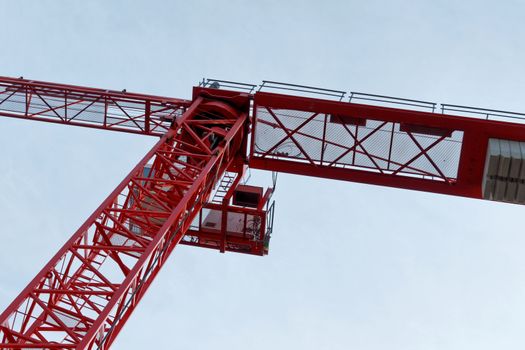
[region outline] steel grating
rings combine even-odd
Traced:
[[[255,139],[253,152],[255,157],[284,159],[310,163],[314,165],[349,168],[394,175],[418,177],[441,181],[454,182],[457,178],[463,136],[463,132],[458,130],[445,134],[436,133],[426,130],[408,130],[399,123],[367,119],[350,119],[326,113],[314,113],[305,111],[257,106],[256,111]]]
[[[166,99],[153,96],[86,88],[72,86],[34,82],[21,79],[0,78],[0,115],[10,117],[105,129],[158,136],[162,136],[169,128],[173,120],[184,112],[188,102],[182,100]]]

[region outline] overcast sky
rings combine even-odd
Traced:
[[[277,207],[274,232],[268,257],[251,257],[187,247],[177,248],[114,344],[114,349],[321,349],[406,350],[523,349],[525,345],[525,234],[522,207],[504,204],[281,174],[276,195]],[[265,79],[442,102],[525,111],[525,46],[525,1],[195,1],[0,1],[0,75],[189,98],[192,86],[204,76],[257,83]],[[4,309],[155,142],[153,138],[1,118],[0,223],[0,309]]]

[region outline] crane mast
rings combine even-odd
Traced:
[[[218,81],[194,88],[192,101],[187,100],[0,77],[0,116],[86,127],[160,137],[156,144],[45,266],[0,316],[0,349],[108,349],[175,247],[180,244],[255,255],[267,255],[273,220],[272,190],[242,184],[241,179],[248,167],[259,169],[521,204],[525,203],[525,126],[519,114],[442,104],[442,113],[436,113],[436,104],[426,102],[365,94],[351,93],[349,102],[337,101],[264,91],[243,91],[249,84],[241,84],[241,91],[218,89]],[[294,91],[312,88],[266,81],[263,86]],[[339,96],[334,90],[317,89],[321,95]],[[369,101],[381,101],[382,105],[373,105]]]
[[[210,100],[201,96],[194,100],[153,148],[77,231],[4,312],[0,316],[0,348],[87,349],[107,349],[131,313],[174,248],[178,244],[209,197],[215,184],[226,170],[242,169],[244,154],[246,125],[249,102],[248,96],[220,96]]]

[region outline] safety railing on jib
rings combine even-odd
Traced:
[[[199,87],[233,89],[231,90],[246,92],[252,95],[255,91],[260,92],[271,92],[306,97],[314,97],[339,101],[343,101],[347,97],[348,103],[357,103],[383,107],[398,108],[433,113],[437,115],[444,114],[462,117],[519,123],[525,123],[525,113],[514,112],[492,109],[445,103],[440,104],[433,102],[421,100],[358,92],[354,91],[348,92],[341,90],[322,88],[305,85],[293,84],[274,81],[264,80],[259,85],[216,79],[205,79],[199,83]]]

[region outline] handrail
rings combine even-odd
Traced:
[[[200,87],[211,88],[230,88],[237,91],[247,92],[248,94],[252,94],[252,93],[258,85],[253,84],[238,82],[226,80],[214,79],[204,78],[199,84]]]
[[[515,120],[519,120],[525,122],[525,113],[521,113],[501,110],[483,108],[460,105],[448,104],[441,104],[441,113],[446,115],[446,112],[457,112],[467,114],[467,116],[481,115],[485,117],[484,119],[490,120],[494,120],[494,117],[498,118],[502,118]]]
[[[281,90],[301,92],[306,93],[320,95],[335,97],[339,98],[341,102],[347,92],[343,91],[316,87],[311,86],[294,84],[278,82],[274,81],[263,80],[258,90],[259,91],[275,89],[276,90]]]
[[[371,101],[391,104],[395,104],[409,106],[418,107],[426,109],[430,109],[434,113],[436,109],[437,103],[427,101],[411,99],[395,97],[390,96],[373,94],[357,92],[350,92],[349,102],[352,102],[352,99],[357,100]]]
[[[396,97],[385,95],[365,93],[353,91],[347,92],[340,90],[322,88],[305,85],[286,83],[268,80],[263,80],[260,85],[236,82],[232,81],[215,79],[203,79],[198,85],[202,87],[215,88],[231,88],[238,91],[242,91],[252,94],[255,92],[271,92],[280,91],[289,92],[291,95],[306,96],[316,95],[341,101],[348,95],[348,103],[357,103],[361,102],[377,106],[389,106],[394,105],[406,107],[406,109],[429,112],[438,114],[440,109],[441,114],[451,114],[458,113],[457,116],[491,120],[505,120],[525,123],[525,113],[514,112],[508,111],[444,103],[440,104],[429,101]]]

